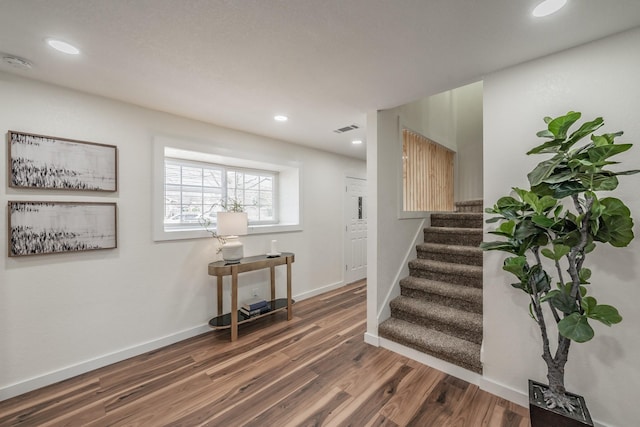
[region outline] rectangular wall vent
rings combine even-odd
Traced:
[[[342,133],[350,131],[355,129],[359,129],[359,126],[355,124],[354,124],[347,126],[334,130],[335,133]]]

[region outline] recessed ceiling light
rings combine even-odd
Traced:
[[[80,53],[80,50],[74,46],[66,42],[60,40],[54,39],[47,39],[46,41],[49,46],[61,52],[72,55],[76,55]]]
[[[532,13],[534,17],[542,17],[550,15],[556,12],[566,5],[567,0],[545,0],[539,4],[535,8]]]
[[[274,120],[282,122],[286,122],[288,119],[288,117],[284,115],[276,115],[275,117],[274,115]]]
[[[359,145],[363,143],[363,141],[361,140],[354,140],[353,139],[352,144],[357,145]]]

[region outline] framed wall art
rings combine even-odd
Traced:
[[[8,253],[10,257],[108,249],[117,248],[117,203],[66,202],[29,201],[8,201]]]
[[[115,146],[33,134],[8,131],[8,178],[9,186],[16,188],[97,191],[113,192],[117,191],[117,147]]]

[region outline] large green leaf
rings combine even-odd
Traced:
[[[491,242],[483,242],[480,244],[480,248],[485,251],[497,250],[512,253],[516,255],[519,249],[509,242],[495,241]]]
[[[503,236],[509,238],[513,237],[513,232],[515,227],[515,223],[512,219],[508,221],[504,222],[496,229],[497,230],[491,231],[489,233]]]
[[[628,171],[616,172],[610,172],[613,174],[617,176],[627,175],[631,175],[635,174],[640,173],[640,170],[626,170]]]
[[[568,130],[581,116],[581,112],[575,112],[570,111],[566,115],[558,117],[554,119],[548,123],[548,130],[553,134],[556,139],[565,139]]]
[[[570,314],[576,312],[578,312],[578,308],[576,300],[566,293],[562,291],[558,290],[554,290],[549,292],[550,298],[548,298],[553,306],[557,309],[566,314]]]
[[[616,176],[612,176],[605,174],[598,173],[591,175],[583,174],[579,175],[579,179],[583,185],[593,191],[611,191],[617,188],[619,182]]]
[[[612,306],[608,305],[598,305],[589,312],[588,317],[592,319],[597,320],[608,326],[619,323],[623,320],[616,308]]]
[[[587,317],[575,312],[563,318],[558,324],[558,329],[561,335],[579,343],[586,342],[592,339],[594,335],[594,332],[588,322]]]
[[[576,172],[568,168],[564,169],[557,169],[556,173],[553,174],[545,179],[544,182],[551,184],[563,182],[567,181],[576,176]]]
[[[558,152],[558,148],[561,146],[564,139],[554,139],[554,140],[546,142],[540,145],[535,147],[527,152],[526,155],[545,153],[554,153]],[[553,134],[547,130],[543,130],[545,131],[538,132],[536,136],[543,137],[549,137],[554,138]]]
[[[528,272],[528,283],[535,287],[536,291],[539,293],[544,293],[549,291],[551,282],[549,275],[538,265],[534,265]]]
[[[592,141],[595,146],[601,146],[611,144],[613,144],[616,137],[623,135],[623,131],[618,131],[620,132],[611,133],[600,135],[592,135],[591,138]]]
[[[531,190],[540,196],[546,196],[544,195],[552,196],[554,195],[554,191],[551,187],[551,185],[545,182],[543,182],[535,186],[531,186]]]
[[[532,222],[536,225],[540,227],[546,228],[550,228],[554,225],[555,221],[554,220],[543,215],[534,215],[532,218]]]
[[[624,247],[628,245],[634,237],[633,230],[633,221],[630,215],[630,210],[623,202],[616,198],[607,197],[600,200],[600,204],[605,207],[601,214],[598,233],[594,237],[595,240],[611,244],[616,247]]]
[[[590,269],[584,267],[580,269],[579,274],[580,283],[583,284],[589,284],[588,280],[590,279],[592,273]]]
[[[598,232],[594,237],[595,240],[610,244],[615,247],[625,247],[634,239],[633,226],[633,222],[630,216],[603,216],[600,219],[600,226]]]
[[[612,144],[598,147],[594,147],[588,150],[589,159],[593,162],[600,162],[605,160],[615,155],[619,154],[628,150],[632,147],[632,144]]]
[[[554,171],[557,166],[565,160],[563,154],[558,154],[552,158],[547,160],[540,163],[527,175],[529,182],[532,187],[537,185],[544,181],[553,174]]]
[[[526,220],[516,224],[514,236],[517,240],[523,240],[531,236],[543,233],[543,231],[538,228],[529,220]]]
[[[553,197],[560,199],[570,196],[574,194],[579,194],[589,189],[582,184],[582,183],[574,181],[567,181],[556,184],[552,184],[549,188],[553,191]]]
[[[509,257],[504,260],[503,270],[507,271],[513,274],[520,279],[524,280],[527,276],[528,265],[527,264],[526,257],[522,256],[518,256],[516,257]]]
[[[571,134],[568,141],[562,148],[565,152],[567,150],[577,142],[584,137],[590,134],[599,128],[604,124],[602,117],[598,117],[592,121],[586,122],[576,131]]]

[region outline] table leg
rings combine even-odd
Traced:
[[[222,315],[223,305],[223,276],[217,276],[217,312],[218,316]]]
[[[275,266],[271,266],[270,269],[270,274],[271,294],[271,301],[275,300],[276,296],[275,281]]]
[[[291,273],[292,259],[291,257],[287,257],[287,299],[287,316],[288,320],[292,320],[292,294]]]
[[[237,315],[238,307],[238,266],[232,266],[231,269],[232,276],[232,280],[231,305],[231,341],[236,341],[238,336],[238,313]]]

